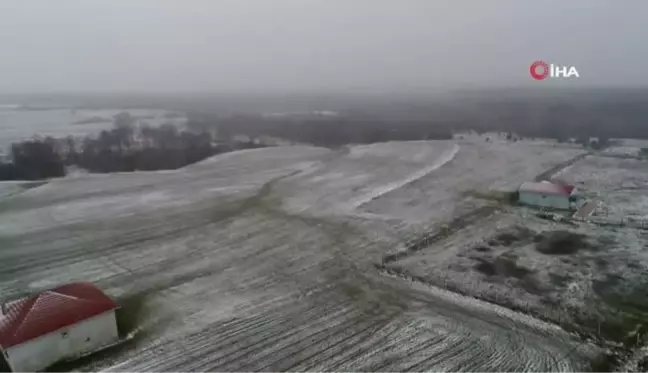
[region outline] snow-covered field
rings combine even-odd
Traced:
[[[124,371],[234,371],[327,370],[346,371],[457,370],[504,371],[537,370],[584,370],[598,350],[554,326],[481,301],[382,274],[374,266],[407,235],[416,235],[419,228],[451,221],[457,203],[462,209],[491,203],[465,193],[512,187],[580,154],[578,150],[550,145],[475,141],[465,140],[374,144],[334,150],[304,146],[267,148],[223,154],[177,171],[99,175],[78,175],[0,198],[0,297],[9,298],[64,282],[79,280],[95,282],[114,297],[146,292],[146,335],[135,344],[86,363],[80,369]],[[431,270],[444,271],[457,252],[453,245],[444,242],[425,255]],[[492,229],[490,220],[479,227],[486,235]]]
[[[5,182],[0,182],[0,198],[7,197],[13,194],[21,192],[23,190],[20,186],[21,183],[17,182],[9,182],[3,181]]]
[[[386,264],[387,271],[425,283],[448,287],[499,304],[516,307],[557,322],[575,322],[575,318],[605,320],[619,304],[610,303],[610,299],[629,299],[636,304],[647,301],[634,295],[648,284],[648,235],[646,231],[632,227],[603,226],[590,223],[569,224],[548,221],[535,216],[536,211],[521,207],[501,205],[487,198],[481,200],[480,206],[492,206],[485,215],[464,225],[430,245],[420,248]],[[648,221],[648,161],[589,155],[556,173],[553,177],[576,184],[581,195],[600,201],[604,207],[597,221],[617,223],[622,220]],[[519,153],[515,157],[521,169],[511,174],[483,148],[478,151],[480,157],[466,162],[472,166],[462,182],[451,183],[446,176],[436,182],[429,178],[410,184],[374,202],[386,211],[406,205],[408,201],[417,201],[416,206],[427,206],[428,215],[417,215],[439,222],[437,206],[443,206],[443,197],[454,210],[461,205],[460,191],[480,184],[475,179],[483,179],[483,188],[497,188],[498,180],[517,180],[522,177],[530,178],[547,166],[534,165],[533,160],[547,162],[560,159],[560,149],[535,155],[530,159]],[[543,253],[540,249],[543,235],[550,235],[557,231],[566,231],[583,236],[586,242],[568,254]],[[442,172],[461,174],[459,168],[442,168],[435,176],[441,176]],[[500,157],[515,153],[516,144],[498,153]],[[374,206],[370,211],[377,214],[383,211]],[[566,243],[567,249],[576,248],[576,244]],[[453,162],[462,159],[460,154]],[[534,148],[527,150],[533,155]],[[397,203],[396,198],[406,202]],[[447,215],[458,216],[456,212]]]
[[[626,154],[635,155],[643,148],[648,148],[648,139],[620,139],[621,143],[617,146],[613,146],[605,149],[604,154],[621,154],[628,155]]]
[[[512,306],[557,322],[573,320],[572,316],[597,315],[603,309],[599,289],[606,287],[612,292],[619,291],[611,286],[623,286],[630,290],[645,286],[648,279],[644,274],[648,268],[648,236],[635,229],[617,229],[586,224],[571,226],[538,218],[532,210],[520,208],[495,213],[483,222],[469,225],[434,245],[389,265],[387,267],[429,283],[452,288],[498,304]],[[539,251],[538,242],[542,234],[556,231],[568,231],[586,236],[589,246],[578,249],[568,255],[549,254]],[[619,284],[609,283],[613,277]],[[518,236],[514,238],[505,237],[510,234]]]
[[[561,172],[559,176],[563,179],[579,186],[584,195],[594,197],[603,202],[607,211],[607,217],[614,219],[631,218],[648,220],[648,161],[633,159],[623,159],[600,156],[589,156]]]
[[[570,147],[558,147],[552,144],[543,144],[521,141],[513,143],[494,142],[486,142],[482,139],[470,141],[465,140],[459,143],[460,151],[443,167],[434,172],[428,177],[416,180],[363,206],[363,210],[371,213],[395,216],[407,221],[436,223],[449,221],[455,216],[484,205],[484,201],[469,196],[475,193],[487,193],[494,190],[516,190],[521,183],[532,180],[541,173],[584,152],[583,150]]]

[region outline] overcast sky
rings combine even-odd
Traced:
[[[554,82],[533,83],[528,72],[529,63],[537,59],[576,67],[581,77],[577,84],[610,85],[648,85],[648,1],[642,0],[419,0],[35,0],[0,0],[0,92],[103,91],[253,91],[338,90],[355,89],[398,90],[476,86],[516,86]]]

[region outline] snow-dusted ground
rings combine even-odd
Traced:
[[[282,197],[288,209],[298,211],[308,208],[320,213],[336,214],[342,212],[352,212],[362,205],[404,185],[424,177],[448,162],[460,151],[456,143],[443,141],[429,142],[420,141],[403,143],[388,143],[356,146],[334,152],[323,158],[316,167],[311,167],[305,175],[291,179],[298,184],[299,193],[290,192]]]
[[[495,303],[514,306],[559,322],[578,317],[605,317],[615,305],[605,303],[610,294],[620,294],[624,298],[648,285],[648,236],[645,231],[628,227],[603,226],[587,223],[568,225],[537,218],[533,210],[521,207],[499,206],[499,210],[465,226],[443,239],[388,264],[387,268],[408,277],[427,283],[450,287]],[[443,168],[433,174],[441,180],[426,179],[410,184],[369,204],[368,211],[377,214],[388,210],[393,217],[397,208],[403,209],[403,215],[425,206],[417,217],[429,219],[437,225],[457,215],[456,208],[466,202],[459,192],[472,188],[498,188],[500,180],[512,181],[531,177],[551,165],[546,163],[574,155],[558,147],[548,146],[545,152],[535,153],[539,148],[527,147],[526,151],[514,144],[493,155],[487,150],[498,145],[486,145],[478,150],[475,157],[461,164],[462,154],[469,147],[462,145],[462,152],[450,163],[456,168]],[[623,218],[646,219],[648,214],[648,161],[590,155],[556,173],[554,177],[577,185],[581,195],[601,201],[607,214],[597,217],[603,221],[619,222]],[[584,235],[592,247],[567,255],[550,255],[539,252],[534,237],[540,233],[563,230]],[[522,238],[508,244],[499,244],[496,238],[501,233],[514,231],[519,227],[530,230],[521,234]],[[493,200],[482,199],[478,206],[498,206]],[[443,211],[444,200],[449,207],[447,215]],[[514,169],[510,171],[501,164],[512,164]],[[636,303],[647,301],[633,297]],[[484,273],[490,270],[498,273]]]
[[[425,167],[401,180],[393,182],[375,189],[353,202],[352,207],[356,209],[369,202],[397,189],[401,188],[406,185],[414,182],[428,175],[454,159],[460,148],[456,143],[452,148],[447,150],[431,165]]]
[[[648,140],[634,139],[618,139],[620,144],[613,146],[604,149],[602,153],[606,155],[625,156],[638,156],[642,148],[648,148]]]
[[[461,192],[512,186],[578,154],[572,149],[501,143],[436,141],[376,144],[337,150],[300,146],[260,149],[224,154],[177,171],[99,175],[76,175],[0,199],[0,297],[7,298],[72,280],[93,281],[115,296],[147,292],[147,336],[131,347],[107,354],[81,368],[129,371],[227,371],[334,370],[338,371],[409,370],[584,370],[596,349],[582,344],[558,328],[476,300],[382,275],[373,265],[417,224],[441,223],[452,217],[452,209],[434,207],[461,203]],[[454,255],[442,246],[434,248],[441,263]],[[369,202],[353,212],[353,206],[369,198]],[[444,269],[434,262],[430,268]]]
[[[24,189],[20,187],[21,182],[17,182],[9,181],[11,182],[4,181],[0,183],[0,198],[7,197],[20,192]]]
[[[607,217],[611,219],[634,218],[648,220],[648,161],[635,159],[624,159],[596,156],[589,156],[560,173],[560,178],[577,185],[584,195],[594,197],[603,202],[607,211]]]
[[[385,214],[398,217],[406,221],[435,223],[449,221],[455,216],[484,205],[484,201],[470,198],[471,193],[487,193],[493,190],[516,190],[521,183],[531,180],[538,175],[556,165],[583,153],[583,150],[570,147],[557,147],[552,144],[520,141],[515,143],[507,142],[486,142],[482,139],[471,141],[464,139],[459,145],[461,150],[443,167],[434,172],[428,177],[416,180],[363,206],[363,210],[375,214]]]
[[[499,304],[512,305],[555,321],[570,320],[576,315],[595,315],[599,312],[600,296],[594,289],[613,285],[607,283],[611,276],[620,279],[620,285],[630,288],[644,285],[646,280],[644,274],[648,268],[648,252],[645,248],[648,243],[646,236],[636,229],[611,229],[584,223],[574,226],[546,221],[535,216],[535,211],[524,208],[518,208],[494,214],[481,223],[468,226],[431,247],[389,265],[403,273],[422,279],[426,282],[451,287]],[[559,230],[564,230],[585,235],[594,248],[579,250],[575,253],[567,255],[552,255],[539,252],[533,235]],[[519,227],[531,230],[520,235],[524,238],[509,244],[497,243],[497,235],[514,231]],[[486,273],[479,269],[482,262],[493,263],[496,273]],[[508,263],[513,263],[516,268],[510,267]],[[609,289],[613,292],[620,289]]]

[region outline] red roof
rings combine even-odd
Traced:
[[[105,312],[116,309],[118,305],[98,288],[89,283],[71,283],[30,296],[7,304],[4,316],[0,316],[0,346],[7,348],[17,345],[82,321]]]
[[[519,189],[520,192],[526,192],[542,194],[549,194],[569,196],[574,189],[574,186],[568,185],[564,185],[556,184],[548,182],[524,182]]]
[[[575,186],[570,184],[568,184],[563,186],[565,190],[568,194],[571,194],[575,188]]]

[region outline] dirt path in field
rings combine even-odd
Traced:
[[[384,255],[381,264],[386,265],[401,260],[454,234],[458,231],[477,222],[477,221],[488,217],[498,210],[498,206],[484,206],[456,218],[436,231],[428,233],[410,242],[406,243],[405,249],[392,254]]]
[[[578,155],[575,157],[562,163],[557,165],[546,171],[538,175],[533,180],[537,182],[548,180],[550,180],[552,176],[556,174],[562,170],[572,165],[590,155],[590,152]]]
[[[459,231],[483,219],[487,218],[502,208],[498,205],[486,205],[465,213],[453,219],[438,229],[432,232],[426,233],[411,241],[405,243],[405,248],[395,253],[384,255],[382,261],[383,266],[406,258],[417,252],[426,248],[437,242],[449,237]],[[586,157],[589,153],[585,153],[572,158],[553,167],[536,176],[534,180],[545,180],[555,174],[579,161]]]
[[[436,170],[442,167],[453,159],[460,150],[460,145],[454,144],[453,148],[448,151],[444,154],[432,165],[422,169],[402,180],[396,181],[381,187],[363,196],[358,200],[352,203],[352,207],[355,209],[359,209],[364,205],[395,190],[396,190],[427,176]]]

